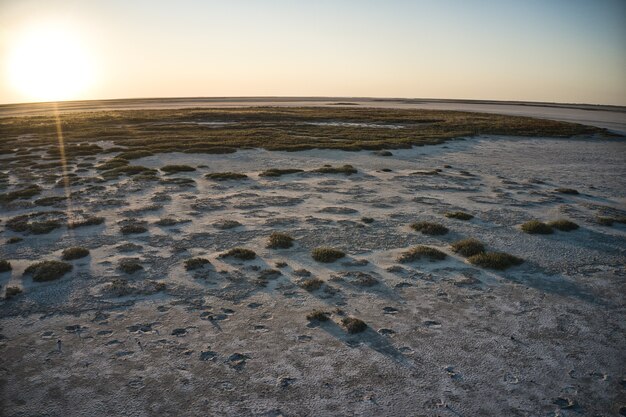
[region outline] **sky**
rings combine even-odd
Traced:
[[[431,1],[373,0],[227,0],[219,1],[99,0],[0,0],[0,103],[79,99],[166,97],[295,96],[387,97],[510,100],[626,105],[626,0],[435,0]]]

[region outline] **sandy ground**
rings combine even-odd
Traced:
[[[104,225],[27,237],[21,243],[0,246],[0,258],[10,259],[14,271],[0,274],[1,286],[20,285],[25,293],[0,303],[0,414],[7,416],[164,416],[168,415],[214,416],[618,416],[626,403],[625,225],[601,226],[595,221],[597,215],[624,215],[626,204],[626,147],[622,140],[483,137],[394,152],[386,158],[369,152],[310,151],[293,153],[247,150],[228,155],[161,154],[132,162],[155,168],[168,164],[202,166],[198,171],[170,176],[196,180],[191,187],[119,180],[88,190],[55,210],[81,210],[107,218]],[[505,251],[525,259],[522,265],[500,273],[473,266],[449,250],[449,243],[464,237],[478,237],[491,250]],[[33,260],[58,259],[62,249],[77,245],[91,249],[91,256],[73,262],[74,270],[56,282],[36,283],[21,274]],[[314,169],[324,164],[352,164],[359,172],[351,176],[305,173],[273,179],[257,176],[266,168]],[[518,226],[529,219],[552,220],[559,218],[574,220],[581,229],[549,235],[527,235]],[[397,255],[414,244],[428,244],[449,254],[445,261],[398,264]],[[345,250],[349,256],[328,265],[313,261],[309,251],[322,244]],[[426,236],[413,231],[408,224],[421,220],[439,221],[451,230],[444,236]],[[286,231],[296,239],[293,248],[276,250],[264,247],[271,231]],[[117,222],[125,217],[147,221],[148,233],[121,236]],[[217,257],[234,245],[253,249],[259,257],[251,262]],[[245,172],[249,180],[217,182],[203,178],[204,173],[222,171]],[[358,317],[368,324],[366,332],[350,335],[340,323],[344,316]],[[121,258],[137,257],[145,270],[128,275],[116,269]],[[304,278],[301,268],[325,282],[320,289],[308,293],[298,285]],[[197,271],[186,271],[182,263],[193,255],[208,258],[212,265]],[[122,277],[136,293],[120,297],[109,291],[111,281]],[[332,313],[329,323],[309,323],[305,316],[316,308]],[[459,209],[476,215],[472,221],[449,220],[442,213]],[[2,225],[11,217],[33,210],[18,205],[1,210]],[[163,228],[153,223],[166,216],[190,221]],[[222,220],[236,220],[242,225],[229,230],[216,227]],[[580,195],[555,194],[556,187],[576,188]],[[267,268],[281,271],[262,283],[258,278]],[[165,291],[154,291],[152,281],[166,283]],[[61,195],[64,189],[51,188],[44,195]],[[365,277],[376,279],[370,287],[361,284]],[[443,171],[436,175],[422,174],[437,167]],[[373,224],[362,223],[362,216],[373,217]],[[91,177],[95,171],[88,169],[78,174]]]

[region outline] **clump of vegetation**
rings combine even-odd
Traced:
[[[560,219],[548,223],[548,226],[561,231],[565,231],[567,232],[575,230],[579,228],[578,224],[575,223],[571,221],[564,219]]]
[[[51,197],[46,197],[38,199],[34,201],[34,204],[40,206],[52,206],[61,202],[65,201],[67,198],[66,196],[53,196]]]
[[[503,252],[486,252],[471,256],[467,259],[471,264],[482,267],[498,270],[504,270],[510,267],[518,265],[524,262],[523,259],[517,257]]]
[[[289,248],[293,246],[293,238],[289,235],[285,233],[279,232],[273,232],[269,237],[268,241],[267,248],[274,249],[284,249]]]
[[[9,238],[8,238],[6,242],[8,244],[15,244],[20,242],[23,241],[23,238],[17,236],[13,236]]]
[[[447,234],[449,230],[444,226],[440,224],[431,222],[421,221],[423,222],[417,222],[410,225],[410,227],[416,231],[420,232],[427,235],[442,235]]]
[[[53,211],[49,211],[47,212],[39,212],[28,214],[26,214],[14,217],[7,221],[6,227],[11,230],[17,232],[37,234],[46,234],[58,228],[62,227],[62,222],[53,216],[63,216],[65,213]]]
[[[551,226],[537,220],[532,220],[525,223],[520,226],[521,230],[529,234],[552,234],[553,230]]]
[[[192,222],[188,219],[177,219],[169,217],[167,218],[162,218],[155,222],[155,224],[159,226],[164,227],[172,226],[180,224]]]
[[[404,252],[398,257],[397,261],[401,263],[407,263],[416,261],[422,258],[427,258],[431,261],[441,260],[445,259],[447,255],[443,252],[435,248],[430,247],[422,245],[418,245]]]
[[[554,192],[565,194],[574,195],[578,195],[579,193],[576,189],[568,188],[558,188],[554,190],[556,191]]]
[[[140,270],[144,269],[140,262],[139,258],[124,258],[119,261],[118,268],[121,271],[127,274],[132,274]]]
[[[161,171],[166,173],[169,174],[173,174],[181,172],[192,172],[197,170],[193,167],[188,165],[167,165],[160,168]]]
[[[448,212],[444,214],[446,217],[461,220],[466,220],[464,221],[470,220],[474,217],[473,215],[460,211],[456,211],[454,212]]]
[[[136,292],[136,288],[130,285],[126,279],[120,278],[114,278],[110,283],[108,290],[109,292],[118,297],[120,297],[132,294]]]
[[[224,258],[231,257],[242,260],[252,260],[256,258],[256,253],[249,249],[238,247],[233,248],[226,252],[221,254],[219,258]]]
[[[351,317],[346,317],[342,319],[342,323],[348,332],[348,333],[353,334],[359,333],[365,331],[367,328],[367,324],[363,321],[357,318]]]
[[[106,171],[122,167],[130,165],[128,160],[114,158],[95,166],[95,169],[99,171]]]
[[[610,217],[600,216],[599,215],[596,219],[597,223],[603,226],[612,226],[614,222],[614,219]]]
[[[284,268],[288,266],[287,262],[281,261],[277,261],[275,264],[276,268]]]
[[[32,264],[26,268],[23,275],[32,275],[33,281],[38,282],[43,282],[55,280],[60,278],[64,275],[72,270],[73,268],[72,264],[54,260],[45,260]]]
[[[329,320],[329,315],[331,315],[327,312],[322,311],[318,310],[316,310],[312,312],[308,314],[307,313],[306,319],[311,322],[325,322]]]
[[[0,260],[0,273],[5,272],[11,271],[12,269],[11,263],[9,261],[2,259],[4,260]]]
[[[107,180],[115,179],[123,175],[130,176],[137,176],[141,174],[143,179],[149,179],[157,176],[157,171],[153,169],[141,166],[126,165],[128,166],[123,166],[102,172],[102,177]]]
[[[299,169],[279,169],[274,168],[263,171],[259,175],[259,176],[264,177],[279,177],[283,175],[287,175],[297,173],[303,172],[303,170]]]
[[[217,229],[224,230],[231,229],[243,225],[239,222],[234,220],[220,220],[212,224]]]
[[[195,257],[193,258],[187,259],[184,263],[184,265],[185,269],[189,271],[192,270],[196,270],[202,268],[206,265],[208,265],[212,263],[207,259],[199,257]]]
[[[8,299],[18,295],[18,294],[22,293],[22,289],[20,287],[14,286],[7,286],[5,290],[5,298]]]
[[[324,166],[313,171],[314,172],[328,174],[341,174],[348,175],[355,174],[359,171],[351,165],[347,164],[339,167]]]
[[[238,180],[248,179],[247,178],[249,177],[245,174],[232,172],[220,172],[218,173],[210,173],[205,175],[205,178],[217,181]]]
[[[10,202],[19,199],[28,199],[32,197],[41,193],[42,189],[39,185],[31,185],[22,189],[2,194],[0,194],[0,202]]]
[[[87,249],[82,247],[71,247],[63,250],[62,255],[62,259],[65,260],[73,260],[83,258],[89,255],[90,253],[91,252]]]
[[[311,292],[319,289],[324,283],[325,282],[320,279],[316,278],[310,278],[312,279],[307,279],[300,281],[299,286],[305,290]]]
[[[138,234],[147,232],[148,230],[144,225],[135,223],[130,223],[132,224],[127,224],[123,225],[120,229],[120,232],[125,235],[130,234]]]
[[[374,218],[368,217],[362,217],[361,220],[363,223],[370,224],[374,222],[375,220]]]
[[[130,160],[137,159],[154,155],[154,153],[150,151],[146,150],[132,150],[134,151],[129,151],[123,152],[117,155],[116,157],[117,159],[121,159]]]
[[[318,262],[327,263],[331,263],[337,260],[342,258],[346,255],[343,251],[329,247],[318,247],[312,250],[312,258]]]
[[[452,243],[451,247],[454,252],[459,254],[464,257],[468,257],[479,254],[484,252],[485,250],[484,244],[478,240],[473,238],[468,238]]]
[[[104,217],[91,216],[81,220],[77,220],[71,221],[67,223],[67,227],[70,229],[74,229],[76,228],[96,225],[100,225],[100,224],[104,223],[105,219]]]

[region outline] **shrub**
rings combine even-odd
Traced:
[[[464,212],[458,211],[454,212],[448,212],[444,214],[446,217],[461,220],[471,220],[474,216],[470,214]]]
[[[32,197],[41,193],[42,189],[39,185],[31,185],[22,189],[3,194],[0,194],[0,202],[9,202],[13,201],[17,199],[28,199]]]
[[[145,157],[154,155],[154,153],[150,151],[146,150],[135,150],[131,151],[123,152],[117,155],[116,158],[121,159],[130,160],[137,159]]]
[[[22,293],[22,289],[16,286],[10,286],[5,288],[5,298],[8,299],[9,299],[21,293]]]
[[[454,242],[451,246],[452,250],[457,253],[465,257],[468,257],[479,254],[484,252],[485,248],[483,243],[476,239],[468,238]]]
[[[343,251],[328,247],[319,247],[312,250],[312,255],[313,259],[319,262],[327,263],[331,263],[346,256]]]
[[[205,175],[205,178],[218,181],[235,180],[239,180],[248,179],[247,175],[239,173],[229,172],[222,172],[220,173],[210,173]]]
[[[579,226],[575,223],[571,221],[564,219],[558,219],[560,220],[553,221],[548,223],[548,226],[561,231],[566,231],[566,232],[575,230],[579,228]]]
[[[521,225],[521,230],[529,234],[552,234],[554,230],[550,226],[542,222],[535,220],[531,220]]]
[[[33,281],[38,282],[52,281],[60,278],[64,275],[72,270],[73,266],[70,263],[53,260],[47,260],[32,264],[26,268],[23,275],[32,275]]]
[[[573,195],[578,195],[579,193],[577,190],[569,188],[558,188],[554,190],[558,193]]]
[[[293,238],[289,235],[285,233],[279,232],[273,232],[269,237],[268,241],[267,248],[274,249],[284,249],[289,248],[293,246]]]
[[[12,267],[10,262],[6,260],[0,260],[0,273],[5,272],[12,270]]]
[[[123,166],[102,172],[102,177],[107,180],[113,179],[117,178],[122,175],[131,176],[136,176],[142,174],[144,179],[148,179],[156,176],[157,171],[153,169],[141,166],[133,166],[129,165],[127,166]]]
[[[259,174],[259,176],[264,177],[279,177],[283,175],[287,175],[302,172],[304,171],[300,169],[280,169],[272,168],[274,169],[269,169],[264,171]]]
[[[316,310],[312,312],[308,314],[307,314],[306,318],[308,321],[315,322],[324,322],[329,320],[329,313],[318,310]]]
[[[256,258],[256,253],[249,249],[237,247],[238,248],[233,248],[226,252],[220,255],[221,258],[229,257],[233,257],[242,260],[252,260]]]
[[[88,256],[90,252],[88,249],[81,247],[71,247],[63,250],[62,255],[62,259],[67,260],[73,260],[82,258]]]
[[[211,264],[210,261],[204,258],[198,257],[193,258],[187,259],[184,263],[185,269],[189,271],[192,270],[196,270],[202,268],[206,265]]]
[[[168,174],[172,174],[182,172],[191,172],[196,171],[196,168],[186,165],[168,165],[161,167],[160,170]]]
[[[81,227],[83,227],[103,224],[106,218],[102,217],[91,216],[82,220],[77,220],[68,222],[67,226],[69,229],[73,229]]]
[[[429,235],[443,235],[447,233],[448,229],[444,226],[440,224],[436,223],[428,222],[417,222],[410,225],[411,228],[424,234]]]
[[[325,283],[321,280],[317,278],[312,278],[310,279],[302,280],[299,284],[301,288],[302,288],[309,292],[317,290]]]
[[[118,269],[123,272],[128,274],[132,274],[138,271],[144,269],[140,262],[138,258],[124,258],[120,260],[118,265]]]
[[[359,319],[351,317],[346,317],[342,319],[342,323],[345,327],[349,334],[353,334],[362,332],[367,329],[367,324],[363,321]]]
[[[128,234],[138,234],[147,232],[148,230],[145,226],[138,224],[125,224],[127,225],[123,225],[120,229],[121,233],[125,235]]]
[[[474,255],[469,257],[468,260],[471,264],[482,267],[499,270],[504,270],[510,267],[522,264],[523,263],[523,259],[517,257],[503,252],[487,252]]]
[[[312,172],[331,174],[341,174],[350,175],[359,172],[351,165],[346,164],[340,167],[325,166],[317,169]]]
[[[443,252],[437,249],[427,246],[419,245],[408,250],[402,253],[398,258],[398,262],[405,263],[417,261],[423,257],[427,258],[431,261],[441,260],[445,259],[447,255]]]

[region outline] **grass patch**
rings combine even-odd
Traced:
[[[264,177],[278,177],[291,174],[303,172],[303,170],[299,169],[279,169],[273,168],[275,169],[269,169],[264,171],[259,174],[259,176]]]
[[[213,222],[213,227],[220,230],[225,230],[230,229],[241,226],[243,225],[240,222],[232,220],[221,220],[214,223]]]
[[[548,223],[548,226],[558,230],[567,232],[579,229],[579,225],[571,221],[564,219],[560,219]]]
[[[312,312],[308,314],[307,313],[306,319],[311,322],[325,322],[329,320],[330,313],[318,310],[316,310]]]
[[[457,211],[453,212],[447,212],[443,215],[448,218],[451,218],[459,220],[465,220],[463,221],[471,220],[474,216],[470,214],[460,211]]]
[[[23,292],[22,289],[16,286],[10,286],[5,288],[5,298],[8,299],[12,298],[18,295]]]
[[[5,272],[11,271],[12,269],[11,263],[9,261],[5,260],[0,260],[0,273]]]
[[[156,170],[149,168],[141,166],[127,165],[129,166],[123,166],[102,172],[102,176],[105,180],[116,179],[122,176],[134,176],[143,175],[137,179],[151,179],[156,178],[157,174],[158,174]]]
[[[0,202],[10,202],[19,199],[28,199],[32,197],[41,193],[42,189],[39,185],[31,185],[30,186],[17,190],[8,193],[0,194]]]
[[[231,172],[221,172],[217,173],[210,173],[205,175],[205,178],[212,180],[218,181],[237,180],[241,180],[248,179],[248,176],[246,174]]]
[[[363,223],[370,224],[374,222],[375,220],[374,218],[368,217],[362,217],[361,220]]]
[[[196,168],[192,167],[188,165],[167,165],[160,168],[161,171],[167,173],[167,174],[171,174],[183,172],[191,172],[196,171]]]
[[[169,218],[162,218],[155,222],[155,225],[162,227],[168,227],[191,222],[191,220],[187,219],[181,219],[171,218],[167,217]]]
[[[47,260],[32,264],[26,268],[23,275],[31,275],[34,282],[45,282],[55,280],[60,278],[64,275],[72,270],[73,268],[72,264],[54,260]]]
[[[299,286],[305,290],[311,292],[317,290],[322,287],[323,283],[325,282],[320,279],[316,278],[310,278],[312,279],[307,279],[300,281]]]
[[[342,166],[336,167],[328,166],[324,166],[313,171],[314,172],[328,174],[339,174],[350,175],[355,174],[359,171],[351,165],[347,164]]]
[[[367,328],[367,324],[363,321],[357,318],[351,317],[346,317],[342,319],[342,323],[348,332],[348,333],[353,334],[359,333],[365,331]]]
[[[47,234],[54,230],[63,226],[63,221],[53,218],[49,218],[52,216],[62,215],[62,213],[49,211],[51,212],[39,212],[17,216],[7,221],[6,226],[9,229],[15,232],[38,234]]]
[[[531,220],[521,225],[520,227],[523,232],[530,234],[552,234],[553,230],[551,226],[545,223],[535,220]]]
[[[205,265],[209,265],[212,263],[207,259],[199,257],[195,257],[193,258],[188,259],[184,262],[184,266],[187,271],[195,270],[203,268]]]
[[[127,225],[123,225],[120,229],[120,232],[125,235],[132,234],[138,234],[147,232],[148,230],[144,225],[140,224],[125,224]]]
[[[82,247],[71,247],[63,250],[62,255],[62,259],[65,260],[73,260],[83,258],[89,255],[90,253],[91,252],[87,249]]]
[[[151,151],[147,150],[132,150],[134,151],[129,151],[123,152],[117,155],[116,158],[121,159],[128,160],[132,160],[150,156],[154,155],[155,154]]]
[[[447,255],[443,252],[435,248],[430,247],[428,246],[420,245],[412,248],[400,254],[397,261],[401,263],[407,263],[416,261],[421,259],[426,258],[431,261],[436,261],[445,259]]]
[[[410,227],[416,231],[420,232],[427,235],[442,235],[447,234],[449,230],[444,226],[440,224],[431,222],[427,222],[423,221],[424,222],[417,222],[410,225]]]
[[[52,206],[64,201],[68,198],[64,196],[53,196],[51,197],[46,197],[38,199],[34,201],[34,204],[38,206]]]
[[[119,261],[118,267],[118,271],[119,270],[127,274],[132,274],[140,270],[144,269],[140,262],[139,258],[124,258]]]
[[[90,226],[103,224],[105,222],[105,218],[103,217],[92,216],[81,220],[77,220],[71,221],[67,223],[67,227],[70,229],[75,229],[77,228]]]
[[[555,192],[563,194],[576,195],[580,194],[576,189],[568,188],[559,188],[555,189]]]
[[[452,243],[451,247],[454,252],[459,254],[464,257],[468,257],[476,255],[484,252],[485,250],[484,244],[478,240],[473,238],[468,238]]]
[[[285,249],[289,248],[293,246],[293,238],[289,235],[285,233],[279,232],[273,232],[268,239],[267,248],[274,249]]]
[[[231,249],[224,253],[220,254],[220,258],[224,258],[231,257],[242,260],[252,260],[256,258],[256,253],[249,249],[238,247]]]
[[[523,259],[517,257],[503,252],[486,252],[471,256],[467,259],[471,264],[485,268],[500,270],[504,270],[510,267],[518,265],[524,262]]]
[[[312,250],[312,258],[316,261],[324,263],[331,263],[337,260],[342,258],[346,255],[343,251],[329,247],[319,247]]]

